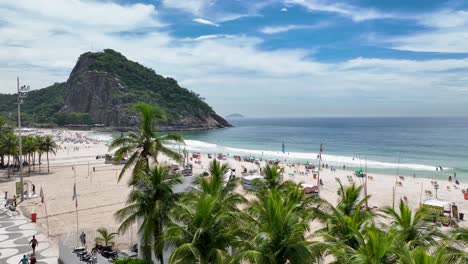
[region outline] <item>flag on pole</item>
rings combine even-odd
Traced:
[[[41,186],[40,193],[41,203],[44,204],[45,200],[43,190]]]
[[[72,202],[74,199],[75,201],[75,205],[77,209],[78,203],[77,196],[76,187],[76,183],[74,183],[73,192]]]
[[[322,160],[323,145],[324,144],[320,144],[320,150],[319,159]]]

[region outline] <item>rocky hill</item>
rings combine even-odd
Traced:
[[[53,122],[59,125],[97,123],[110,127],[123,128],[134,127],[138,116],[133,107],[135,102],[140,101],[157,105],[167,112],[168,122],[158,124],[162,130],[195,129],[203,129],[218,128],[230,126],[228,122],[214,112],[212,108],[197,94],[179,86],[176,80],[159,75],[153,70],[145,67],[136,62],[130,61],[121,54],[112,50],[104,50],[104,52],[93,53],[89,52],[80,56],[66,83],[59,83],[47,88],[32,92],[36,98],[29,96],[25,101],[23,108],[28,112],[36,111],[35,121]],[[53,95],[55,102],[51,105],[50,99],[37,100],[37,96],[44,97]],[[4,98],[7,102],[13,95],[0,95],[0,104]],[[0,112],[7,112],[12,110],[0,108]],[[27,107],[28,103],[35,105]]]

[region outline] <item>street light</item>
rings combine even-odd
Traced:
[[[23,174],[23,170],[22,149],[22,144],[21,125],[21,120],[20,111],[21,113],[20,106],[22,102],[23,104],[23,99],[27,97],[27,93],[30,89],[30,86],[28,86],[24,85],[20,87],[19,82],[19,77],[17,77],[17,95],[18,115],[18,119],[19,139],[19,155],[20,171],[21,197],[21,201],[25,200],[24,199],[24,191]]]

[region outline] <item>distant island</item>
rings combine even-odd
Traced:
[[[158,128],[164,130],[207,129],[227,127],[232,126],[211,108],[200,95],[185,88],[180,87],[175,79],[158,75],[155,71],[140,64],[129,60],[120,53],[110,49],[106,49],[102,52],[89,52],[81,54],[66,83],[56,83],[46,88],[31,91],[22,105],[22,118],[25,126],[91,126],[96,124],[107,127],[123,129],[130,129],[136,125],[138,116],[133,106],[135,102],[139,101],[159,106],[166,111],[168,121],[158,123]],[[0,115],[13,120],[16,116],[16,94],[0,94]]]
[[[238,119],[246,117],[239,113],[232,113],[234,114],[230,114],[226,116],[226,119]]]

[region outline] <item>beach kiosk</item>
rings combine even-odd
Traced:
[[[440,222],[444,224],[448,224],[451,217],[452,210],[452,206],[450,202],[440,200],[433,199],[429,200],[426,200],[422,202],[422,207],[426,208],[427,212],[435,215],[434,220],[436,222]]]
[[[242,185],[244,189],[248,189],[253,190],[257,189],[257,182],[265,180],[264,179],[264,177],[259,175],[250,175],[242,178]]]

